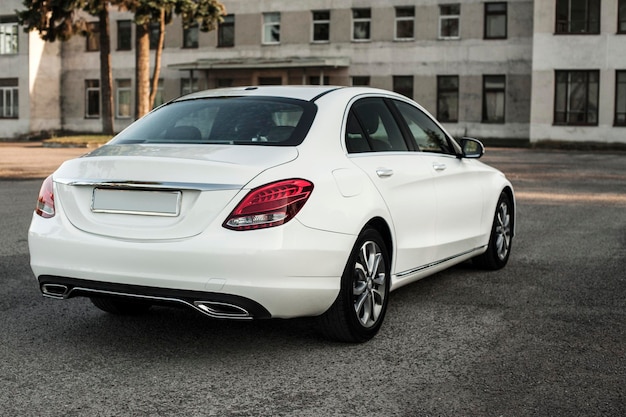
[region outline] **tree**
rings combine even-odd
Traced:
[[[117,1],[99,0],[22,0],[26,10],[17,12],[18,20],[26,32],[34,30],[38,31],[42,40],[47,42],[66,41],[76,34],[89,35],[90,29],[85,19],[80,12],[82,11],[98,18],[101,69],[100,74],[103,134],[113,135],[113,119],[112,76],[110,53],[109,15],[108,10],[109,3],[117,3]]]
[[[171,22],[175,14],[181,16],[184,28],[188,28],[194,24],[198,24],[200,31],[207,32],[215,29],[225,13],[225,8],[218,0],[130,0],[125,2],[128,9],[135,13],[135,22],[137,27],[136,36],[136,115],[137,119],[150,111],[153,106],[157,91],[165,33],[165,26]],[[159,23],[159,38],[155,54],[155,63],[152,78],[152,87],[150,83],[150,28],[153,23]]]

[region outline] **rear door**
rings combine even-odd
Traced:
[[[429,156],[411,150],[387,102],[381,97],[371,97],[358,100],[351,107],[348,116],[345,141],[350,160],[367,174],[386,202],[393,221],[394,232],[396,236],[395,261],[394,273],[400,274],[431,263],[436,260],[436,242],[437,204],[433,180],[433,170]]]

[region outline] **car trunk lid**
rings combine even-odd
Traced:
[[[297,150],[291,147],[186,145],[107,145],[83,157],[65,162],[54,174],[56,190],[55,200],[72,224],[79,229],[89,233],[115,238],[152,240],[185,238],[201,233],[214,221],[223,221],[218,216],[245,185],[261,172],[269,168],[289,162],[297,157]]]

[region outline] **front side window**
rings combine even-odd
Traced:
[[[131,118],[131,79],[124,79],[122,80],[116,80],[116,118]]]
[[[15,78],[0,79],[0,119],[7,118],[19,118],[19,98],[18,79]]]
[[[11,54],[18,54],[18,23],[10,21],[16,18],[12,16],[6,18],[0,17],[0,55]]]
[[[396,7],[395,12],[396,12],[395,23],[395,40],[410,40],[414,39],[414,30],[415,10],[414,6],[409,6],[405,7]]]
[[[313,42],[329,42],[330,38],[330,11],[326,10],[319,11],[312,11],[313,27],[313,33],[312,38]]]
[[[396,122],[391,112],[382,98],[367,98],[356,101],[350,110],[347,122],[346,139],[346,147],[349,153],[396,151],[407,151],[408,147]]]
[[[455,75],[449,76],[437,76],[437,119],[441,122],[458,122],[459,92],[459,77]]]
[[[483,78],[483,112],[482,119],[483,123],[504,123],[505,119],[505,95],[506,77],[503,75],[485,75]]]
[[[574,70],[576,71],[557,70],[555,73],[555,102],[554,123],[558,125],[597,125],[598,121],[599,77],[599,71],[595,70],[588,71]]]
[[[626,70],[620,70],[616,72],[616,79],[615,102],[615,113],[614,124],[617,126],[626,126]]]
[[[263,44],[276,44],[280,43],[280,13],[276,12],[272,13],[263,13]]]
[[[352,9],[353,22],[352,41],[369,41],[371,38],[371,9],[367,8],[359,8],[357,9]]]
[[[498,2],[496,3],[485,3],[484,39],[507,39],[507,3],[503,2]]]
[[[413,139],[416,149],[425,152],[430,152],[451,154],[453,150],[445,133],[430,117],[420,110],[413,106],[407,103],[394,100],[394,103],[408,127]]]
[[[413,98],[413,76],[393,76],[393,91],[403,95],[410,98]]]
[[[186,28],[183,28],[183,48],[198,48],[199,44],[199,28],[198,24],[194,22],[193,24]]]
[[[317,108],[315,104],[309,101],[263,97],[223,97],[175,101],[158,108],[133,124],[113,139],[116,144],[135,143],[195,143],[237,145],[287,146],[296,146],[304,140],[315,116]]]
[[[218,25],[218,40],[217,47],[230,47],[234,46],[235,42],[235,17],[232,13],[223,17],[223,21]]]
[[[439,6],[440,13],[439,24],[439,39],[458,39],[460,36],[460,4],[447,4]]]
[[[598,34],[600,31],[600,0],[556,0],[556,28],[555,32],[558,34]]]
[[[117,23],[117,50],[132,50],[132,27],[131,20],[118,20]]]
[[[99,51],[100,47],[99,26],[97,22],[89,22],[88,25],[88,32],[86,36],[86,51],[90,52]]]
[[[85,80],[85,118],[100,118],[100,84],[99,80]]]

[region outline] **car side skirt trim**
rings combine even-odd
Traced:
[[[422,271],[436,267],[440,265],[459,258],[465,257],[470,254],[474,253],[478,253],[486,249],[487,245],[484,245],[479,247],[472,249],[456,255],[421,266],[405,271],[397,273],[396,276],[398,278],[402,278]]]

